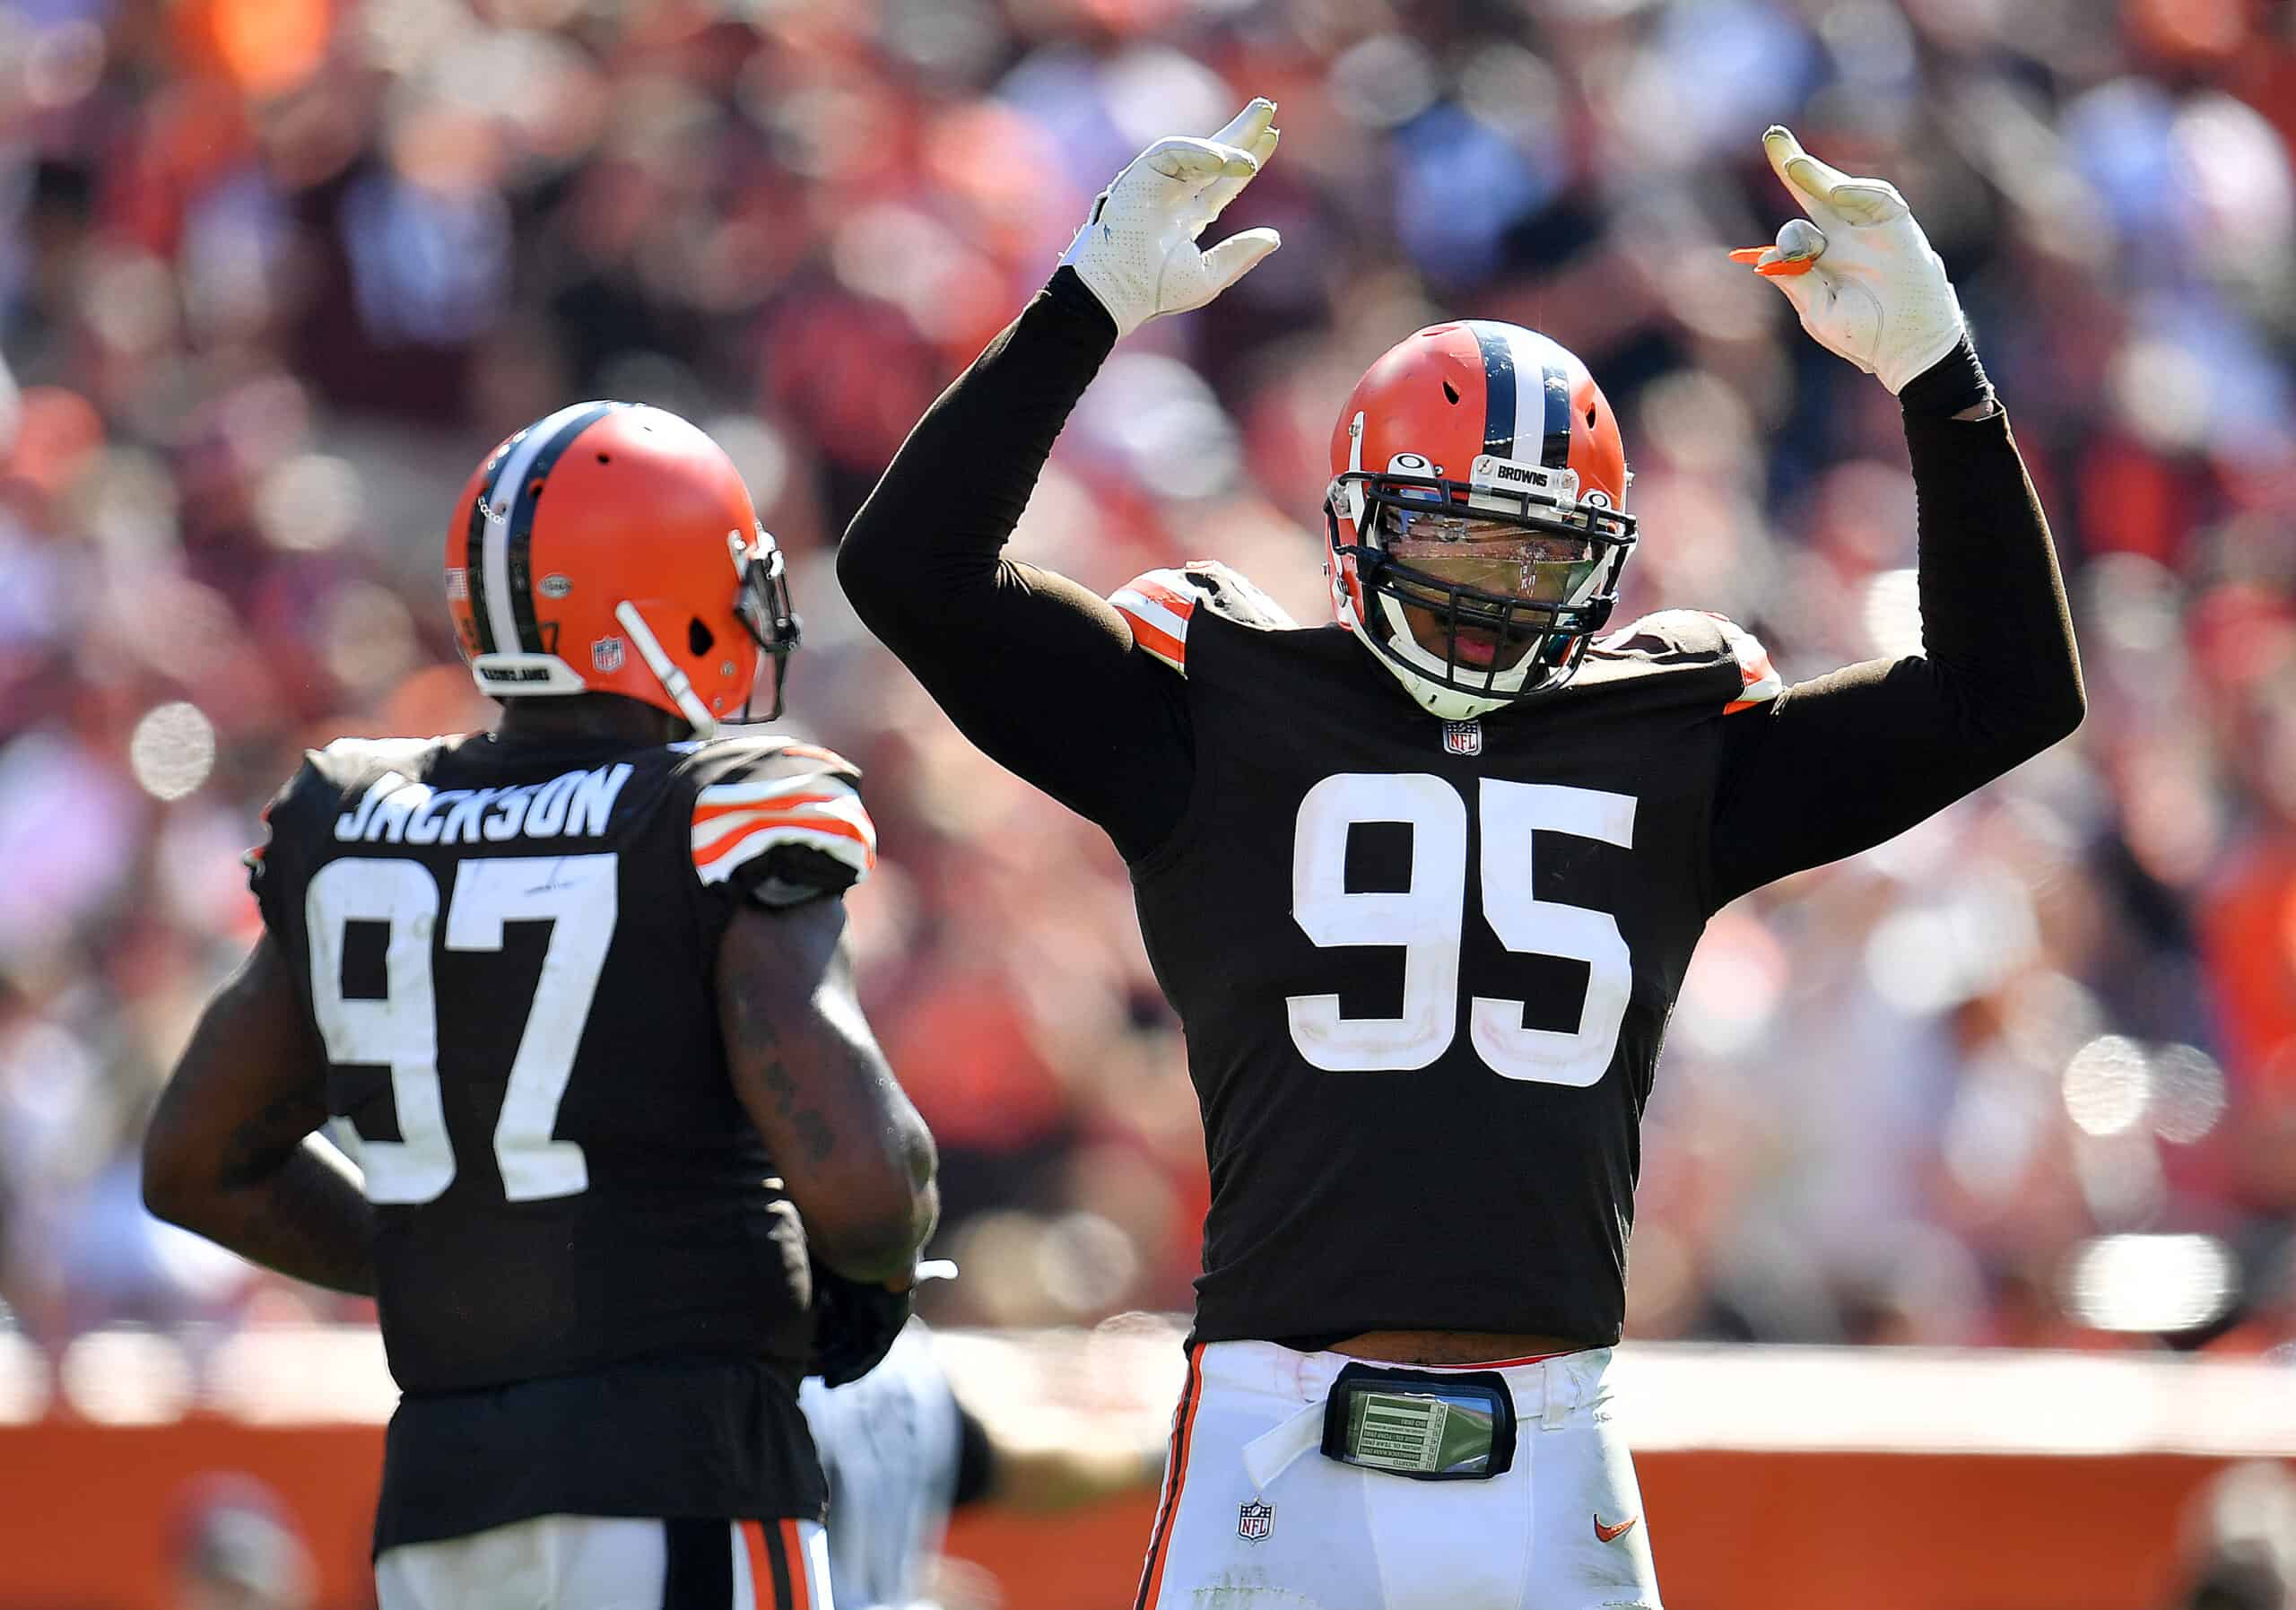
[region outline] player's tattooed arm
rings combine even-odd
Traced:
[[[370,1295],[374,1289],[374,1220],[360,1184],[341,1156],[310,1138],[326,1117],[325,1053],[295,992],[283,952],[266,933],[245,963],[210,1002],[154,1110],[144,1146],[144,1197],[151,1212],[281,1273],[340,1292]]]
[[[894,1077],[859,1007],[844,938],[845,911],[839,901],[822,900],[777,910],[747,905],[736,914],[720,944],[717,977],[721,1035],[736,1092],[769,1148],[803,1219],[817,1260],[857,1281],[905,1278],[937,1222],[936,1158],[931,1135]]]

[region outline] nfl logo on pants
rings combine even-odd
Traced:
[[[1248,1500],[1239,1508],[1238,1534],[1246,1540],[1257,1541],[1266,1539],[1272,1529],[1274,1506],[1265,1501]]]

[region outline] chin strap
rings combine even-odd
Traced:
[[[665,689],[699,738],[714,736],[718,723],[693,692],[688,675],[671,660],[633,604],[625,599],[614,609],[615,619],[624,628],[644,663]]]

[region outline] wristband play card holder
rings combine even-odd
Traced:
[[[1351,1363],[1341,1371],[1326,1401],[1321,1452],[1338,1462],[1421,1481],[1488,1480],[1511,1468],[1518,1437],[1513,1396],[1503,1376],[1494,1371],[1438,1373]]]

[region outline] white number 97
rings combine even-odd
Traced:
[[[1311,1066],[1329,1071],[1407,1071],[1430,1066],[1448,1049],[1456,1033],[1466,871],[1466,807],[1452,787],[1433,774],[1340,773],[1309,789],[1298,814],[1293,866],[1293,916],[1318,946],[1397,945],[1405,953],[1401,1012],[1390,1018],[1344,1018],[1336,994],[1287,996],[1289,1024],[1295,1047]],[[1612,1062],[1631,988],[1631,955],[1612,914],[1535,898],[1531,894],[1535,833],[1561,832],[1631,849],[1636,802],[1631,796],[1584,788],[1482,779],[1481,911],[1509,951],[1582,960],[1589,971],[1578,1026],[1570,1032],[1528,1028],[1521,1001],[1475,996],[1467,1013],[1471,1041],[1483,1063],[1505,1078],[1582,1087],[1597,1083]],[[1349,892],[1344,885],[1348,834],[1357,822],[1402,822],[1413,831],[1410,885],[1403,891]]]

